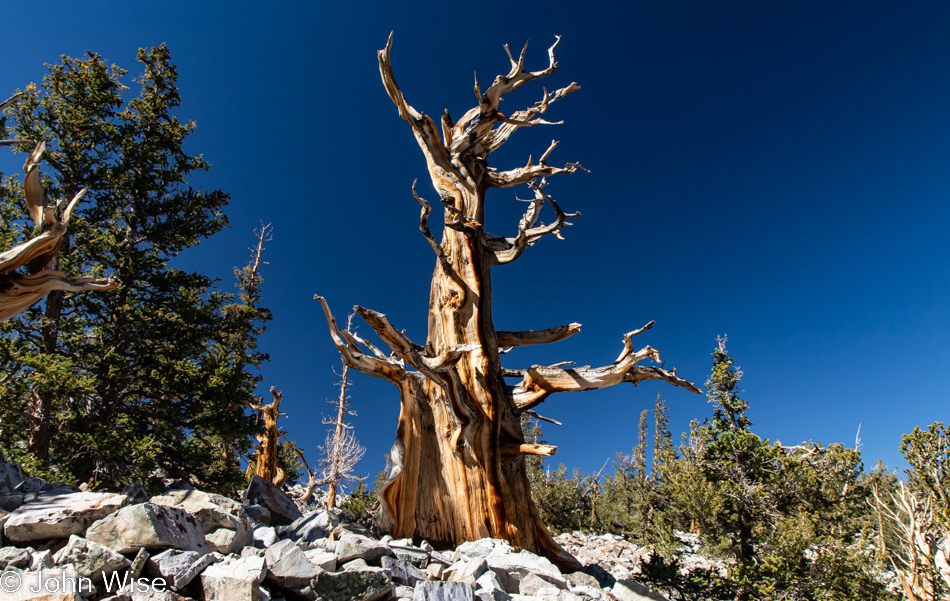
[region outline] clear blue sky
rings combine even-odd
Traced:
[[[662,2],[519,3],[513,6],[465,3],[35,2],[4,3],[0,62],[0,96],[43,78],[43,63],[92,50],[136,73],[135,49],[166,42],[180,71],[181,117],[198,121],[189,149],[204,154],[214,167],[196,184],[231,192],[230,229],[183,256],[182,264],[214,274],[229,288],[232,268],[245,262],[251,231],[261,221],[273,223],[275,236],[266,253],[265,300],[276,316],[262,342],[273,360],[263,368],[264,384],[284,390],[285,429],[313,455],[325,436],[321,416],[330,412],[339,360],[313,294],[323,294],[341,320],[354,303],[382,311],[416,340],[424,342],[429,282],[435,259],[418,230],[418,208],[409,191],[414,178],[431,200],[423,158],[380,83],[375,53],[394,29],[393,64],[398,81],[413,106],[435,116],[448,107],[456,117],[473,104],[472,73],[485,83],[509,68],[502,44],[518,48],[529,38],[528,68],[545,66],[545,49],[560,33],[559,73],[544,84],[551,88],[577,80],[583,89],[553,106],[547,115],[565,125],[523,132],[493,158],[497,167],[522,165],[530,153],[537,159],[553,137],[561,141],[551,160],[582,162],[592,173],[553,178],[548,190],[566,210],[583,212],[563,240],[544,239],[515,264],[494,271],[496,326],[500,329],[542,328],[578,320],[584,332],[558,345],[507,354],[509,367],[569,360],[600,366],[617,357],[623,333],[654,319],[658,325],[639,340],[660,349],[667,366],[700,385],[706,378],[717,334],[728,333],[730,351],[745,372],[743,385],[757,433],[790,445],[808,439],[852,444],[860,423],[865,461],[900,465],[899,437],[917,426],[948,419],[946,375],[950,366],[950,208],[950,4],[943,2]],[[554,461],[591,471],[635,443],[637,415],[662,391],[671,409],[674,433],[712,413],[705,399],[657,382],[587,393],[555,395],[538,410],[566,424],[545,427],[547,441],[560,447]],[[387,384],[358,375],[354,389],[357,436],[369,449],[361,471],[378,472],[395,433],[399,397]],[[487,228],[510,236],[523,208],[511,190],[489,196]],[[540,98],[540,88],[527,86],[506,101],[509,111]],[[22,159],[1,156],[0,170],[19,171]]]

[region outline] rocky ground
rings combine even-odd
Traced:
[[[301,509],[285,492],[255,476],[240,502],[178,485],[150,498],[139,485],[130,485],[122,493],[90,492],[33,478],[22,480],[10,464],[0,464],[0,600],[85,601],[166,601],[189,599],[212,601],[323,600],[330,601],[410,599],[417,601],[641,600],[665,598],[634,581],[647,550],[613,535],[564,534],[557,540],[587,566],[583,572],[564,574],[546,558],[514,549],[505,541],[489,539],[465,543],[454,549],[436,550],[424,541],[416,545],[409,539],[376,538],[368,529],[347,520],[344,512]]]

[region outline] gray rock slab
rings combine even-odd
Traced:
[[[461,559],[443,572],[442,579],[451,582],[463,582],[473,586],[476,580],[488,570],[488,564],[485,558],[477,557],[470,559]]]
[[[407,544],[398,544],[397,541],[392,541],[387,544],[396,558],[405,561],[407,561],[419,568],[426,568],[430,559],[429,552],[417,547],[411,546],[411,541]]]
[[[126,507],[91,525],[86,532],[86,538],[122,553],[135,553],[141,548],[156,550],[169,548],[207,553],[209,549],[200,526],[195,517],[181,508],[145,503]]]
[[[323,571],[322,569],[312,563],[300,548],[292,544],[280,548],[280,553],[271,553],[277,546],[271,547],[265,557],[268,567],[267,579],[285,588],[296,589],[308,586],[313,578]]]
[[[27,494],[40,492],[47,483],[44,479],[36,477],[27,478],[15,487],[15,492],[26,495]]]
[[[19,543],[57,538],[67,538],[73,534],[82,534],[90,524],[118,511],[127,504],[128,500],[124,495],[112,493],[82,493],[44,496],[22,506],[11,513],[4,523],[4,535],[8,539]]]
[[[506,592],[497,579],[493,571],[488,570],[475,581],[475,596],[480,601],[510,601],[512,597]]]
[[[271,525],[288,525],[303,516],[295,503],[279,488],[259,476],[255,475],[249,483],[242,498],[243,504],[248,505],[256,504],[264,507],[271,513]]]
[[[344,532],[341,537],[337,542],[336,549],[337,562],[340,564],[359,558],[366,560],[369,564],[378,566],[382,557],[393,555],[392,551],[384,544],[369,537],[348,532]]]
[[[4,547],[0,549],[0,570],[8,568],[16,568],[25,569],[30,567],[32,558],[30,552],[25,549],[14,547]]]
[[[253,527],[249,541],[249,543],[256,548],[265,549],[277,543],[279,540],[276,530],[272,527],[259,524]]]
[[[0,493],[0,510],[7,512],[11,512],[14,511],[24,504],[25,500],[24,496],[17,493]]]
[[[150,558],[147,564],[148,573],[153,578],[164,578],[172,589],[180,590],[185,587],[207,567],[215,562],[215,556],[211,554],[202,554],[192,551],[182,551],[175,549],[170,549]]]
[[[300,517],[288,526],[282,529],[281,534],[281,538],[288,538],[297,541],[303,540],[309,543],[319,539],[326,538],[335,526],[331,526],[331,521],[327,512],[316,512]]]
[[[180,508],[195,516],[202,529],[206,541],[212,550],[224,554],[236,553],[247,544],[251,531],[250,524],[245,516],[243,507],[238,503],[220,495],[194,490],[173,490],[151,498],[150,503]]]
[[[131,562],[122,555],[109,548],[72,534],[66,546],[59,550],[53,558],[56,564],[62,566],[70,563],[80,576],[90,578],[94,582],[100,582],[110,574],[116,571],[130,566]]]
[[[270,525],[271,516],[270,511],[266,508],[256,504],[254,505],[244,505],[242,506],[247,517],[260,524]]]
[[[263,581],[267,571],[266,564],[263,557],[250,557],[228,562],[214,564],[201,573],[201,582],[205,601],[258,601],[260,596],[260,585]]]
[[[337,559],[335,553],[329,552],[318,548],[316,549],[311,549],[304,552],[308,559],[314,564],[326,571],[336,571],[337,563]]]
[[[30,571],[38,571],[42,569],[51,569],[55,567],[55,562],[53,558],[51,550],[47,550],[31,553]]]
[[[417,583],[414,590],[413,601],[474,601],[474,595],[473,588],[468,584],[460,582],[434,582],[430,581]]]
[[[669,601],[667,597],[653,590],[646,586],[631,580],[618,580],[611,589],[611,593],[618,599],[622,601]]]
[[[0,455],[0,493],[14,493],[15,489],[23,480],[22,473],[18,465],[9,463],[4,460]]]
[[[393,585],[384,571],[357,571],[353,572],[324,572],[319,574],[314,578],[309,587],[316,599],[323,601],[373,601],[386,598],[393,590]]]
[[[389,571],[392,579],[394,583],[411,587],[414,587],[417,582],[429,580],[427,574],[412,564],[407,561],[385,556],[381,558],[381,567]]]

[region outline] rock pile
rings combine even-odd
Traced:
[[[240,503],[222,496],[189,489],[172,489],[151,498],[136,484],[119,493],[83,492],[73,487],[23,478],[8,468],[0,485],[0,600],[85,601],[260,601],[277,600],[368,601],[394,599],[421,601],[521,601],[639,600],[664,598],[629,579],[643,551],[617,538],[563,535],[561,542],[589,565],[586,573],[563,574],[550,561],[526,551],[515,551],[505,540],[487,539],[465,543],[452,550],[437,550],[424,541],[415,545],[411,539],[377,538],[364,527],[348,521],[342,512],[327,510],[302,512],[282,490],[257,477],[251,482]]]

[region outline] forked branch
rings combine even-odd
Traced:
[[[521,410],[527,410],[543,402],[550,394],[558,392],[576,392],[604,388],[626,382],[636,385],[645,380],[662,380],[695,393],[700,393],[694,384],[678,377],[675,371],[670,372],[659,366],[643,366],[637,364],[647,358],[659,363],[659,351],[648,346],[634,352],[629,342],[632,337],[652,326],[652,322],[646,326],[624,336],[625,349],[618,360],[606,366],[593,368],[587,366],[565,369],[535,365],[527,369],[508,373],[520,373],[523,379],[512,391],[515,406]]]
[[[370,376],[388,380],[394,383],[402,381],[405,377],[406,371],[403,363],[393,358],[387,358],[373,346],[365,345],[370,349],[372,356],[365,354],[360,347],[356,336],[339,328],[324,298],[316,294],[314,299],[319,301],[324,312],[330,331],[331,336],[345,364]]]
[[[580,212],[565,213],[554,199],[545,193],[543,189],[547,184],[543,179],[540,183],[531,183],[531,187],[535,194],[535,198],[529,201],[529,207],[519,223],[517,236],[510,238],[504,238],[493,236],[486,236],[486,245],[493,254],[494,264],[501,265],[512,263],[520,257],[528,247],[532,245],[545,236],[553,234],[559,239],[563,239],[560,232],[565,227],[573,225],[567,219],[581,216]],[[541,209],[547,201],[555,212],[556,219],[554,223],[535,227]]]

